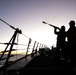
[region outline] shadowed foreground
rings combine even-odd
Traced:
[[[23,69],[17,70],[8,70],[8,75],[26,75],[31,74],[29,75],[34,74],[32,75],[40,74],[53,74],[51,75],[58,74],[64,75],[67,74],[73,74],[71,75],[76,74],[76,65],[74,61],[74,63],[62,60],[63,59],[57,59],[53,58],[53,57],[50,53],[48,56],[44,55],[38,55],[33,58]]]

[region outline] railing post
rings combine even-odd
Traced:
[[[7,58],[3,67],[3,75],[6,75],[7,73],[6,74],[7,70],[8,62],[10,57],[13,46],[16,38],[17,33],[20,33],[21,35],[22,31],[17,28],[16,31],[15,31],[13,36],[10,42],[12,41],[12,43],[10,47],[9,52],[7,56]]]
[[[37,55],[37,50],[39,43],[38,41],[35,52]]]
[[[34,56],[34,52],[35,50],[34,49],[36,44],[36,40],[34,43],[34,47],[33,45],[31,56]]]
[[[27,49],[26,54],[26,58],[27,56],[29,47],[31,42],[31,38],[29,38]]]

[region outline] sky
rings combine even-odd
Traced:
[[[67,31],[69,27],[69,24],[70,20],[75,20],[76,22],[76,0],[0,0],[0,18],[7,22],[8,23],[16,28],[17,28],[21,29],[23,34],[24,34],[30,38],[46,45],[53,46],[57,45],[56,44],[56,37],[57,37],[54,33],[54,28],[46,24],[43,24],[42,21],[44,21],[50,24],[52,24],[56,26],[60,27],[65,24],[66,30]],[[14,32],[14,30],[12,29],[4,23],[1,20],[0,23],[0,42],[8,42],[12,36]],[[22,42],[23,40],[24,42],[24,39],[20,38]]]

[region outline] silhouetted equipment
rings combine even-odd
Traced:
[[[51,26],[60,30],[60,28],[54,25],[48,23],[44,21],[42,21],[42,23],[47,24]]]
[[[33,49],[29,47],[33,45],[31,45],[32,39],[28,37],[24,34],[22,32],[19,28],[16,28],[6,22],[0,18],[0,21],[4,22],[4,23],[10,27],[15,30],[13,35],[9,41],[10,42],[2,43],[0,41],[0,44],[8,45],[5,47],[5,50],[0,52],[1,53],[0,57],[0,61],[4,61],[3,65],[2,63],[3,66],[1,67],[2,71],[2,75],[6,75],[7,73],[7,69],[8,71],[7,67],[9,66],[10,59],[9,61],[10,57],[13,57],[15,55],[11,55],[12,51],[15,51],[20,49],[13,49],[14,44],[15,45],[18,45],[27,46],[27,48],[22,49],[19,50],[24,50],[26,49],[26,56],[24,58],[28,56],[30,54],[28,53],[29,51],[27,50],[32,49],[32,54],[31,52],[32,56],[35,54],[37,55],[37,53],[39,49],[40,46],[40,48],[43,47],[41,48],[48,47],[42,44],[41,43],[39,47],[39,42],[35,41],[34,44]],[[23,34],[25,37],[29,38],[28,43],[28,45],[20,44],[18,44],[18,40],[19,34]],[[19,59],[17,59],[15,60],[19,61],[17,60],[23,59],[23,57]],[[17,38],[17,43],[15,43],[15,41]],[[8,54],[5,56],[3,55]],[[16,59],[17,58],[17,56],[16,54]],[[8,48],[9,48],[9,49],[8,50]],[[17,51],[16,53],[17,54]],[[10,64],[11,64],[11,63],[10,62]]]
[[[17,29],[3,20],[1,18],[0,20],[6,24],[11,27],[11,28],[16,30]]]
[[[12,26],[3,20],[1,18],[0,20],[9,26],[13,29],[15,30],[15,31],[12,37],[6,47],[3,53],[0,58],[1,59],[2,59],[5,52],[6,52],[8,47],[9,47],[10,43],[11,43],[11,44],[8,55],[7,56],[4,66],[4,70],[3,75],[7,74],[6,73],[8,62],[11,55],[11,52],[13,48],[13,46],[15,42],[15,40],[18,34],[22,34],[22,31],[18,28],[16,28]]]
[[[49,73],[53,75],[54,74],[66,74],[66,73],[74,75],[76,74],[76,69],[75,71],[76,67],[76,61],[74,64],[70,61],[67,60],[67,61],[63,59],[55,59],[56,50],[57,49],[52,47],[51,51],[47,46],[46,46],[43,44],[39,44],[39,42],[35,41],[31,52],[32,56],[35,56],[33,55],[38,52],[39,53],[35,55],[36,56],[32,58],[32,60],[27,63],[27,60],[31,59],[27,57],[25,60],[25,56],[23,59],[23,57],[18,60],[17,59],[17,63],[19,61],[20,64],[24,64],[23,63],[26,65],[22,68],[20,65],[18,68],[17,64],[18,65],[15,61],[15,63],[11,61],[8,61],[10,57],[12,57],[15,55],[11,55],[11,52],[17,49],[13,49],[13,46],[16,45],[21,45],[23,44],[18,44],[18,40],[17,38],[17,43],[15,43],[16,37],[18,37],[18,34],[22,34],[22,31],[18,29],[20,28],[16,28],[10,25],[1,19],[0,20],[9,26],[13,29],[15,30],[15,31],[12,37],[9,42],[5,43],[0,43],[1,44],[7,45],[4,51],[1,51],[1,53],[3,53],[1,56],[0,60],[6,60],[4,64],[1,69],[3,72],[2,72],[3,74],[1,75],[24,75],[33,74],[33,75],[46,73],[47,74]],[[31,47],[32,39],[23,34],[25,37],[29,38],[28,43],[26,50],[26,55],[28,54],[30,46],[29,48],[30,45]],[[7,69],[8,65],[12,64],[10,63],[14,63],[15,69]],[[43,21],[44,24],[47,24],[51,26],[60,30],[60,28],[56,26],[49,24]],[[6,53],[7,51],[8,53],[7,57],[3,57],[4,53]],[[22,61],[21,63],[20,59],[21,60],[24,59],[25,63]],[[10,48],[8,51],[7,49],[10,44]],[[17,66],[17,70],[16,68]]]

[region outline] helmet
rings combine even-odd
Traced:
[[[68,23],[71,25],[75,25],[75,21],[73,20],[72,20]]]
[[[62,24],[61,29],[65,29],[65,26],[63,25]]]

